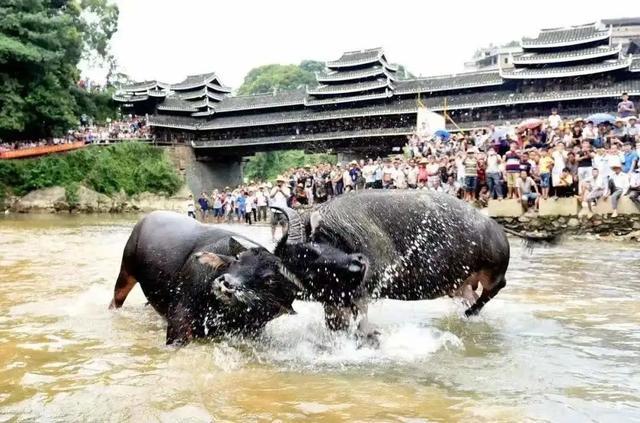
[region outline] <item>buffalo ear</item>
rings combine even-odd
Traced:
[[[232,257],[221,255],[216,254],[211,252],[202,251],[196,253],[195,256],[201,264],[211,266],[215,270],[220,270],[226,267],[234,260]]]

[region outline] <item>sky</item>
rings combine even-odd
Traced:
[[[309,59],[323,61],[336,60],[344,51],[383,47],[389,62],[403,64],[416,76],[429,76],[464,71],[463,63],[469,60],[477,48],[535,35],[539,29],[575,25],[615,17],[628,17],[634,15],[629,2],[609,2],[603,12],[603,2],[550,0],[520,1],[458,1],[390,0],[384,1],[314,0],[251,1],[245,0],[114,0],[120,8],[119,28],[112,41],[112,49],[120,70],[137,81],[154,79],[170,83],[178,82],[189,74],[216,72],[223,84],[238,89],[250,68],[273,63],[287,64]],[[95,80],[104,79],[105,70],[84,65],[84,74]]]

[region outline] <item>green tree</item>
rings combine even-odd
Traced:
[[[302,88],[307,85],[312,86],[317,85],[316,81],[315,72],[322,70],[325,66],[320,62],[309,60],[303,60],[300,65],[287,65],[273,64],[260,66],[253,69],[246,75],[243,83],[238,90],[238,95],[247,95],[271,93],[275,91],[292,90]]]
[[[77,123],[78,105],[73,90],[79,77],[78,64],[83,56],[93,55],[107,59],[109,42],[117,27],[118,8],[106,0],[3,0],[0,4],[0,138],[10,139],[44,137],[60,134]]]
[[[241,95],[248,95],[270,93],[277,91],[297,89],[306,86],[313,86],[317,85],[315,73],[324,70],[324,63],[311,60],[304,60],[298,65],[283,65],[275,64],[262,66],[252,69],[246,76],[242,85],[237,92]],[[335,162],[335,156],[324,154],[307,154],[300,150],[287,150],[272,152],[258,153],[250,159],[244,169],[245,176],[250,180],[271,180],[284,171],[290,168],[314,164],[322,162]]]

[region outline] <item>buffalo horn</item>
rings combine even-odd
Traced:
[[[303,225],[302,220],[298,212],[288,207],[284,207],[272,206],[271,208],[279,211],[285,214],[288,220],[287,239],[287,244],[296,244],[300,243],[305,242],[305,234]]]

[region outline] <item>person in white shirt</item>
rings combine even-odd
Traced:
[[[602,175],[597,167],[593,167],[591,177],[583,182],[582,202],[582,206],[585,211],[588,211],[589,217],[593,216],[592,206],[596,205],[597,200],[606,196],[608,189],[608,178]]]
[[[194,218],[192,219],[196,219],[195,208],[194,200],[193,199],[193,195],[190,194],[188,198],[187,205],[187,214],[188,216]]]
[[[262,220],[266,221],[267,217],[267,196],[265,192],[265,189],[262,185],[256,195],[257,215],[257,221],[262,221]]]
[[[395,171],[394,167],[392,166],[390,162],[386,162],[382,170],[382,178],[383,188],[387,189],[393,187],[393,175]]]
[[[354,189],[353,182],[350,173],[350,169],[346,167],[342,173],[343,189],[344,193],[350,192]],[[354,164],[350,164],[351,167]]]
[[[618,217],[618,211],[617,211],[619,200],[622,195],[626,195],[630,187],[629,175],[623,172],[620,164],[616,164],[612,166],[613,170],[613,175],[609,179],[609,190],[611,197],[611,203],[613,211],[612,217]]]
[[[372,159],[369,159],[367,164],[363,168],[362,172],[365,179],[365,189],[369,189],[374,188],[375,182],[375,177],[376,167],[374,164]]]
[[[406,189],[406,176],[404,172],[404,171],[400,165],[400,162],[396,161],[395,163],[393,176],[393,180],[395,188],[400,189]]]
[[[290,195],[289,189],[285,185],[285,177],[279,176],[276,181],[276,186],[271,191],[269,205],[283,208],[287,208],[287,201]],[[277,226],[281,226],[282,230],[282,233],[286,233],[288,221],[281,211],[273,210],[272,209],[271,222],[272,241],[276,243],[275,234]]]
[[[413,189],[417,188],[418,181],[418,169],[417,165],[414,163],[411,165],[409,165],[406,171],[407,179],[407,184],[409,188]]]
[[[256,204],[256,197],[253,191],[250,191],[246,197],[245,210],[245,221],[251,225],[255,221],[257,220],[255,202]]]
[[[562,122],[562,118],[558,115],[557,110],[556,108],[552,108],[551,115],[548,117],[549,125],[552,129],[555,129],[559,127]]]

